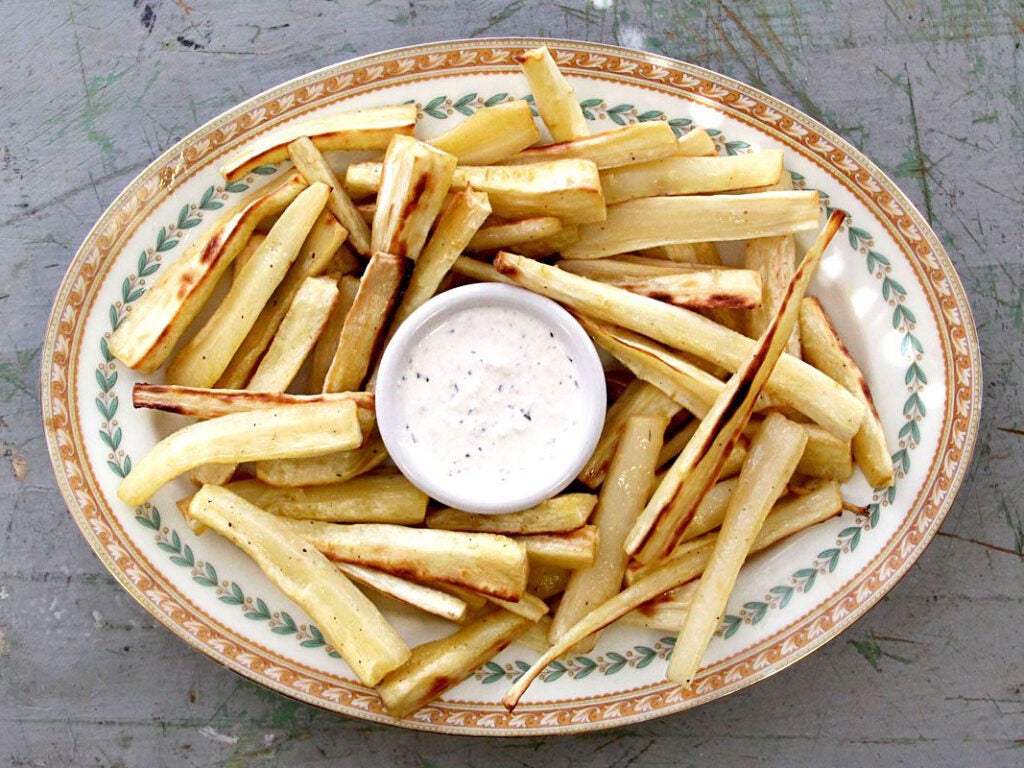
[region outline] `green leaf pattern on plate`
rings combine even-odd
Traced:
[[[921,442],[920,424],[928,414],[920,394],[929,382],[920,364],[926,352],[915,333],[916,315],[906,306],[907,290],[891,276],[891,260],[874,249],[874,237],[848,219],[844,226],[850,246],[864,257],[868,272],[879,281],[881,294],[892,310],[892,327],[901,333],[901,353],[908,363],[904,378],[908,394],[903,410],[905,421],[899,432],[899,449],[893,454],[897,483],[911,469],[911,452]],[[171,564],[190,569],[194,583],[214,589],[221,603],[240,607],[246,619],[265,623],[273,634],[292,636],[303,648],[322,648],[333,657],[339,657],[316,626],[297,623],[286,611],[270,609],[262,597],[247,595],[236,581],[221,578],[213,564],[196,558],[177,532],[164,524],[158,509],[148,503],[136,509],[135,520],[154,532],[157,547],[167,553]],[[793,571],[787,584],[772,586],[762,598],[745,602],[737,615],[726,615],[716,634],[725,639],[734,637],[744,625],[757,625],[773,610],[786,609],[795,593],[809,593],[817,582],[817,576],[833,572],[844,555],[857,549],[863,535],[878,525],[882,507],[894,502],[897,485],[875,491],[871,504],[809,566]],[[163,254],[175,249],[189,230],[202,222],[204,212],[219,210],[231,196],[248,190],[255,176],[275,174],[276,166],[259,166],[244,180],[207,188],[197,202],[183,205],[174,221],[159,227],[153,246],[140,252],[134,272],[122,280],[121,298],[109,307],[110,332],[117,328],[134,302],[145,292],[147,279],[159,270]],[[595,673],[606,677],[627,669],[644,669],[656,659],[669,659],[675,641],[665,636],[650,646],[638,645],[624,651],[611,651],[595,656],[579,655],[552,662],[539,678],[547,683],[564,678],[582,680]],[[108,449],[107,464],[113,474],[123,479],[131,470],[131,459],[121,446],[123,435],[116,417],[120,402],[115,392],[118,377],[115,362],[107,347],[108,332],[100,343],[101,359],[94,372],[98,388],[95,406],[102,417],[99,436]],[[641,110],[631,104],[612,105],[598,97],[580,102],[586,119],[593,121],[607,119],[620,126],[655,120],[666,120],[678,137],[695,127],[689,118],[670,118],[658,110]],[[416,107],[420,117],[444,120],[457,113],[467,117],[484,108],[516,99],[506,92],[483,96],[474,92],[457,97],[438,96]],[[473,674],[483,684],[517,679],[530,667],[526,661],[518,660],[501,665],[490,660]],[[722,155],[736,155],[751,151],[746,141],[728,141],[717,129],[707,129]],[[803,176],[793,172],[794,188],[806,188]],[[833,210],[827,195],[821,194],[826,216]]]

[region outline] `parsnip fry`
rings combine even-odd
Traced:
[[[497,223],[483,226],[473,235],[465,249],[471,252],[480,252],[493,251],[525,243],[546,239],[561,232],[563,228],[561,220],[551,215]]]
[[[601,172],[601,177],[607,205],[635,199],[665,195],[686,195],[718,193],[750,187],[766,186],[777,183],[783,172],[783,154],[781,150],[765,150],[747,154],[729,157],[696,157],[676,156],[624,165]]]
[[[167,369],[167,379],[174,384],[205,387],[212,385],[222,374],[298,254],[307,236],[326,204],[329,188],[322,184],[315,184],[303,191],[281,215],[259,249],[247,263],[221,304],[200,330],[176,356]]]
[[[416,259],[443,204],[451,184],[457,160],[454,156],[436,149],[425,143],[406,136],[396,136],[388,147],[382,166],[380,187],[371,232],[371,252],[386,252],[395,256]]]
[[[603,604],[598,606],[563,634],[559,642],[550,647],[510,689],[501,701],[510,711],[514,708],[530,685],[549,663],[560,657],[576,644],[595,632],[599,631],[637,607],[665,592],[700,576],[710,559],[712,547],[705,546],[681,555],[672,557],[652,569],[642,578]],[[755,540],[752,551],[760,551],[785,538],[839,513],[843,506],[838,484],[828,483],[806,496],[777,504]]]
[[[762,302],[762,286],[760,273],[750,269],[706,268],[679,264],[668,260],[603,258],[592,260],[562,260],[557,263],[558,267],[572,273],[620,287],[635,293],[677,305],[695,309],[718,308],[752,309]]]
[[[578,317],[581,323],[597,344],[625,365],[639,378],[650,383],[699,418],[705,417],[725,387],[723,382],[669,350],[634,333]]]
[[[248,260],[254,254],[265,239],[265,234],[258,232],[254,232],[250,237],[244,248],[238,254],[232,262],[232,282],[240,274],[245,264]]]
[[[338,451],[312,457],[258,462],[256,466],[256,477],[269,485],[282,487],[316,486],[342,482],[364,474],[376,468],[387,459],[387,452],[379,435],[374,434],[365,446],[356,450]]]
[[[866,411],[863,421],[852,442],[853,456],[869,483],[875,488],[888,487],[894,482],[894,471],[891,456],[887,448],[883,427],[865,378],[856,362],[843,343],[820,303],[815,299],[805,299],[801,307],[800,321],[802,342],[806,359],[813,365],[827,374],[842,385],[865,405]]]
[[[294,261],[268,300],[216,383],[217,388],[227,389],[250,388],[246,386],[269,347],[305,280],[323,274],[332,262],[333,256],[345,239],[346,231],[338,222],[330,211],[324,210],[314,224]]]
[[[549,609],[546,603],[540,598],[525,592],[518,601],[509,601],[491,596],[487,598],[492,604],[535,622],[548,613]]]
[[[338,297],[337,281],[330,277],[308,277],[302,284],[295,296],[275,335],[271,344],[252,377],[247,388],[256,391],[274,392],[286,390],[295,377],[319,336]]]
[[[487,195],[469,188],[453,193],[439,218],[434,231],[416,262],[400,304],[396,310],[391,324],[392,332],[414,311],[436,293],[443,279],[491,211]]]
[[[624,543],[628,533],[646,502],[654,481],[654,469],[669,419],[662,417],[633,417],[627,423],[609,468],[608,480],[603,486],[592,523],[598,528],[598,546],[593,565],[574,570],[553,619],[549,640],[555,643],[566,630],[589,612],[592,607],[604,603],[620,590],[627,560]],[[587,652],[594,647],[590,642],[576,647],[581,652]]]
[[[580,239],[562,250],[564,258],[597,258],[664,244],[740,240],[792,233],[815,228],[819,223],[819,197],[815,191],[771,192],[742,195],[721,195],[641,198],[608,206],[605,220],[580,227]]]
[[[312,545],[332,559],[374,567],[414,580],[447,583],[468,587],[484,594],[510,600],[518,600],[525,591],[527,572],[527,557],[524,547],[508,537],[482,533],[469,533],[419,529],[387,524],[336,524],[310,520],[291,520],[282,522],[292,531],[304,537]]]
[[[708,645],[725,612],[725,608],[741,568],[748,555],[770,509],[782,493],[798,462],[807,440],[806,434],[800,426],[777,414],[770,414],[752,442],[747,462],[739,477],[737,487],[731,495],[722,526],[709,562],[699,582],[691,605],[677,639],[667,673],[669,679],[684,685],[692,683]]]
[[[695,128],[678,139],[676,154],[689,157],[708,156],[716,156],[717,150],[714,141],[704,128]]]
[[[144,503],[164,484],[178,475],[205,463],[231,463],[253,460],[310,456],[355,448],[363,441],[355,406],[351,399],[339,402],[291,404],[268,409],[234,414],[193,424],[169,435],[154,446],[133,468],[118,488],[118,497],[127,504],[138,505]]]
[[[507,611],[497,610],[466,625],[452,635],[415,647],[410,660],[383,679],[378,686],[378,692],[389,713],[396,718],[401,718],[419,709],[466,678],[475,670],[507,646],[531,625],[531,621]]]
[[[634,164],[644,164],[674,155],[678,146],[674,133],[666,121],[650,121],[630,125],[586,136],[573,140],[527,149],[507,159],[505,165],[521,165],[535,162],[571,158],[587,159],[594,162],[598,169],[612,169],[620,166],[629,167]],[[654,194],[678,194],[671,192],[655,192]],[[781,151],[779,164],[781,169]]]
[[[845,214],[836,211],[829,219],[824,229],[808,252],[790,284],[779,311],[744,363],[731,378],[690,442],[667,473],[630,535],[626,550],[642,562],[651,563],[671,551],[700,500],[718,478],[722,465],[752,414],[757,397],[773,371],[799,315],[800,302],[816,270],[824,251],[844,220]]]
[[[575,91],[568,83],[550,53],[546,46],[525,51],[516,57],[526,77],[534,97],[534,102],[540,115],[554,142],[564,142],[584,137],[590,134],[586,119],[576,98]]]
[[[527,591],[531,594],[544,600],[552,597],[564,591],[570,577],[572,570],[556,566],[540,565],[532,562],[529,570],[527,586]]]
[[[524,166],[460,166],[456,168],[451,183],[453,189],[463,189],[469,186],[487,193],[494,215],[511,220],[545,216],[557,217],[568,225],[604,221],[606,211],[596,164],[588,160],[568,159],[534,163]],[[351,196],[356,198],[377,192],[381,184],[382,164],[369,162],[348,165],[344,184]]]
[[[467,606],[465,602],[454,596],[433,588],[375,569],[348,563],[335,563],[336,567],[343,573],[358,583],[371,587],[381,593],[407,604],[454,622],[462,622],[466,616]]]
[[[780,236],[751,240],[745,243],[743,257],[745,267],[759,271],[761,279],[761,302],[747,314],[744,332],[753,339],[761,335],[774,315],[796,268],[795,241],[791,235]],[[801,357],[800,331],[799,324],[791,336],[786,349],[787,353],[795,357]]]
[[[543,534],[515,535],[510,537],[523,545],[532,565],[555,566],[574,569],[592,564],[595,558],[598,540],[598,531],[594,525],[585,525],[571,532],[562,534]]]
[[[331,191],[327,206],[336,219],[348,231],[348,239],[357,252],[366,257],[370,257],[370,233],[368,225],[362,218],[352,201],[345,192],[340,181],[335,175],[321,153],[308,137],[302,137],[290,143],[287,148],[288,154],[295,166],[309,183],[322,182],[331,187]]]
[[[154,282],[133,305],[108,342],[111,353],[126,365],[145,373],[151,373],[164,363],[182,334],[203,308],[223,273],[245,246],[256,226],[263,218],[280,213],[308,186],[296,172],[285,177],[282,181],[247,201],[225,216],[179,258],[163,269]]]
[[[461,165],[489,165],[498,163],[539,141],[540,136],[533,118],[529,103],[523,99],[513,101],[482,108],[450,130],[426,142],[436,148],[456,156]]]
[[[367,598],[325,557],[311,548],[301,539],[288,532],[278,519],[221,487],[203,486],[189,504],[189,517],[229,539],[249,555],[281,590],[307,612],[323,633],[325,638],[349,665],[363,684],[374,685],[387,673],[403,664],[411,656],[408,647]]]
[[[255,392],[284,392],[298,373],[310,349],[323,329],[330,311],[338,297],[338,286],[333,278],[306,278],[290,305],[287,313],[247,387]],[[193,471],[193,481],[201,484],[221,485],[230,480],[237,468],[237,464],[204,464]]]
[[[518,284],[554,299],[590,317],[621,326],[734,371],[742,364],[756,342],[683,308],[676,307],[574,275],[550,266],[503,252],[493,261],[497,270]],[[780,402],[789,405],[843,439],[850,439],[859,428],[864,412],[864,405],[829,377],[809,365],[789,356],[783,356],[768,384],[768,392]]]
[[[326,325],[313,351],[307,385],[308,391],[322,391],[327,372],[334,359],[346,317],[350,311],[360,286],[359,278],[344,274],[338,282],[339,296]]]
[[[264,136],[227,161],[219,171],[229,181],[236,181],[258,165],[282,162],[288,158],[288,145],[297,138],[308,137],[320,152],[343,150],[385,150],[394,135],[412,135],[416,122],[416,104],[406,104],[371,108],[287,123]]]
[[[143,383],[136,383],[133,388],[133,406],[137,408],[150,408],[166,412],[206,419],[232,414],[277,407],[282,405],[319,402],[328,403],[352,400],[360,410],[359,420],[369,417],[371,427],[373,422],[374,396],[366,392],[345,392],[328,394],[306,395],[197,388]]]
[[[426,527],[447,530],[484,532],[506,534],[564,533],[578,529],[586,523],[597,501],[595,495],[579,493],[570,493],[551,498],[527,510],[497,515],[480,514],[451,509],[438,510],[427,515]]]
[[[235,493],[271,513],[285,517],[340,523],[383,523],[413,525],[422,523],[426,512],[428,497],[398,473],[366,475],[331,485],[292,488],[271,486],[254,479],[239,481],[226,486]]]
[[[591,488],[595,488],[603,482],[616,445],[629,418],[635,416],[663,416],[671,420],[683,407],[655,386],[637,378],[628,385],[626,389],[610,407],[607,412],[604,426],[597,445],[578,476],[579,480]]]
[[[468,257],[462,256],[457,259],[451,268],[453,272],[479,282],[499,282],[507,284],[515,284],[496,270],[490,263],[481,261]]]
[[[361,279],[359,289],[343,325],[335,355],[324,381],[324,393],[358,389],[371,367],[375,351],[382,337],[393,306],[397,298],[408,259],[387,253],[378,252],[373,255]]]

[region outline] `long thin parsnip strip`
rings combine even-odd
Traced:
[[[819,197],[815,191],[771,192],[742,195],[721,195],[641,198],[608,206],[605,220],[580,227],[580,239],[562,250],[564,258],[597,258],[665,244],[739,240],[792,233],[815,228],[819,225]]]
[[[454,156],[408,136],[396,136],[389,145],[382,164],[381,179],[371,231],[371,249],[373,253],[384,252],[400,257],[417,258],[440,211],[451,184],[457,160]]]
[[[853,437],[852,446],[854,458],[870,484],[877,488],[890,486],[894,481],[893,463],[887,447],[883,427],[865,378],[856,362],[845,346],[817,298],[804,299],[800,315],[801,337],[806,360],[842,385],[865,405],[866,413],[860,428]]]
[[[287,390],[325,326],[338,294],[337,281],[331,277],[308,277],[301,285],[277,330],[270,345],[251,378],[247,387],[253,391],[276,392]]]
[[[665,121],[650,121],[626,126],[582,137],[574,140],[536,147],[522,151],[504,161],[508,165],[521,165],[535,162],[571,158],[587,159],[594,162],[598,169],[611,169],[621,166],[625,167],[669,157],[676,153],[678,145],[671,127]],[[676,194],[667,192],[653,194]]]
[[[543,216],[557,217],[567,224],[578,224],[603,221],[606,213],[597,167],[591,160],[567,159],[517,166],[460,166],[455,169],[451,184],[453,189],[463,189],[469,186],[487,193],[494,215],[511,220]],[[377,192],[381,184],[382,164],[369,162],[348,165],[344,184],[351,196],[356,198]]]
[[[585,525],[569,533],[515,535],[510,537],[524,546],[531,564],[562,567],[572,569],[583,567],[592,564],[596,554],[599,533],[594,525]]]
[[[469,187],[451,195],[428,242],[416,262],[402,298],[391,322],[392,333],[414,311],[436,293],[443,279],[491,211],[487,195]]]
[[[637,378],[628,385],[626,389],[608,409],[604,425],[597,446],[578,476],[579,480],[590,488],[595,488],[603,482],[615,448],[629,418],[636,416],[662,416],[671,420],[683,407],[655,386]]]
[[[452,266],[452,272],[479,282],[498,282],[506,284],[515,284],[500,273],[488,262],[479,261],[471,257],[460,256]]]
[[[322,184],[314,184],[303,191],[281,215],[260,247],[237,277],[226,297],[199,331],[171,362],[167,369],[167,379],[174,384],[204,387],[211,386],[222,374],[297,256],[307,236],[326,204],[329,188]]]
[[[166,412],[206,419],[232,414],[277,407],[283,405],[318,402],[327,403],[352,400],[360,410],[360,421],[369,416],[369,426],[373,424],[374,396],[370,392],[343,392],[328,394],[304,395],[185,387],[142,383],[136,383],[133,388],[133,407],[138,408],[150,408]]]
[[[323,388],[325,393],[358,389],[372,366],[374,353],[383,337],[391,311],[397,299],[403,276],[409,263],[407,258],[377,251],[370,260],[360,281],[359,289],[343,325],[335,355],[325,377]]]
[[[608,479],[603,486],[592,523],[598,528],[598,547],[593,564],[573,571],[553,619],[549,640],[553,643],[595,606],[604,603],[620,590],[627,560],[623,542],[646,502],[654,481],[654,469],[669,419],[662,417],[632,417],[627,423],[609,468]],[[593,646],[590,642],[576,649],[581,652],[592,650]]]
[[[465,619],[467,606],[465,602],[454,596],[436,589],[375,569],[348,563],[335,563],[336,567],[347,576],[359,583],[372,588],[383,594],[424,611],[457,623]]]
[[[527,556],[524,547],[508,537],[491,534],[432,530],[385,524],[337,524],[318,521],[289,519],[282,523],[330,558],[377,568],[419,581],[448,583],[468,587],[484,594],[510,600],[518,600],[525,591],[527,572]]]
[[[757,270],[761,278],[761,302],[747,314],[744,332],[752,338],[758,337],[769,324],[777,309],[796,268],[795,241],[792,235],[753,239],[745,243],[743,255],[744,265],[749,269]],[[799,324],[794,330],[787,345],[786,352],[795,357],[801,357],[800,330]]]
[[[444,509],[432,512],[426,518],[426,527],[448,530],[485,532],[507,534],[565,533],[578,529],[586,523],[598,499],[593,494],[569,493],[556,496],[526,510],[498,515],[481,514],[452,509]]]
[[[678,156],[635,163],[603,171],[601,175],[607,205],[640,198],[668,195],[684,195],[717,193],[751,187],[765,186],[777,183],[783,172],[783,152],[779,150],[765,150],[732,157],[692,157]]]
[[[709,562],[697,586],[690,609],[680,630],[668,668],[667,678],[685,686],[692,683],[708,645],[725,612],[725,608],[739,573],[772,506],[782,493],[798,462],[807,440],[806,433],[799,425],[778,414],[771,414],[767,418],[752,443],[746,464],[740,474],[737,485],[730,497],[724,520]]]
[[[331,187],[331,191],[327,206],[336,219],[348,231],[348,240],[358,253],[366,257],[370,257],[370,233],[368,225],[362,218],[352,201],[345,192],[340,181],[336,176],[323,156],[309,137],[302,137],[290,143],[287,148],[288,154],[295,166],[309,183],[322,182]]]
[[[694,128],[678,139],[676,154],[689,157],[714,156],[718,153],[714,141],[704,128]]]
[[[189,508],[189,517],[226,537],[248,554],[280,589],[304,609],[323,632],[325,638],[349,665],[364,685],[376,685],[385,674],[401,666],[411,656],[408,647],[377,609],[331,562],[300,538],[289,532],[279,519],[226,490],[215,486],[203,486],[192,499]]]
[[[357,417],[355,403],[348,399],[339,402],[291,404],[268,409],[228,415],[187,426],[163,439],[138,461],[119,487],[118,497],[132,506],[144,503],[164,484],[184,472],[206,463],[235,463],[244,461],[309,456],[352,449],[361,445],[363,437]]]
[[[296,294],[271,343],[246,388],[258,392],[284,392],[294,379],[325,324],[338,294],[336,280],[328,277],[310,277],[305,280]],[[234,474],[237,464],[206,464],[195,469],[192,474],[193,481],[199,484],[224,485]]]
[[[344,324],[354,302],[360,286],[360,279],[352,275],[343,275],[338,282],[339,296],[326,325],[312,352],[307,389],[311,391],[322,391],[326,376],[337,350]]]
[[[384,150],[395,135],[412,135],[416,122],[416,104],[376,107],[288,123],[261,138],[227,161],[219,171],[229,181],[236,181],[258,165],[282,162],[288,158],[288,146],[292,141],[307,136],[321,152],[341,150]]]
[[[322,275],[331,264],[334,255],[345,239],[346,231],[329,210],[324,210],[314,224],[294,261],[268,300],[217,382],[215,387],[223,389],[236,389],[245,387],[271,344],[282,322],[306,279]],[[243,279],[241,271],[236,279]]]
[[[482,226],[473,236],[466,247],[467,252],[482,252],[493,251],[552,237],[562,231],[563,227],[561,220],[551,215],[498,223]]]
[[[226,486],[235,493],[271,513],[285,517],[340,523],[382,523],[414,525],[424,522],[428,497],[398,473],[366,475],[331,485],[292,488],[271,486],[254,479],[238,481]]]
[[[630,369],[637,377],[655,386],[681,406],[699,418],[706,416],[725,386],[723,382],[679,356],[659,345],[631,332],[609,326],[577,316],[581,323],[597,344]]]
[[[664,477],[630,535],[626,550],[643,563],[653,562],[671,551],[700,500],[718,478],[722,465],[752,414],[757,399],[781,356],[792,329],[798,320],[800,303],[826,248],[844,220],[845,214],[837,212],[831,216],[822,232],[804,258],[791,283],[777,315],[751,351],[746,361],[730,379],[692,439]]]
[[[676,305],[695,309],[718,308],[749,309],[759,306],[762,300],[762,286],[760,274],[754,270],[721,268],[706,269],[688,268],[664,260],[662,264],[652,265],[608,258],[593,260],[561,260],[557,266],[570,272],[623,288],[632,292]]]
[[[460,165],[489,165],[498,163],[539,141],[540,135],[533,118],[529,103],[524,98],[482,108],[465,120],[436,138],[427,140],[430,145],[457,157]]]
[[[386,708],[393,717],[401,718],[419,709],[457,684],[507,646],[533,624],[530,620],[509,612],[498,609],[466,625],[452,635],[415,647],[409,661],[383,679],[377,689]]]
[[[387,458],[387,452],[379,435],[375,433],[364,446],[356,450],[337,451],[313,457],[281,459],[272,461],[261,461],[256,464],[256,477],[269,485],[285,487],[316,486],[342,482],[369,472],[382,464]]]
[[[245,246],[258,223],[265,218],[282,212],[307,186],[299,174],[293,172],[271,188],[264,190],[223,217],[179,258],[162,270],[154,282],[133,305],[108,342],[110,352],[126,365],[145,373],[151,373],[166,361],[178,340],[206,303],[223,273]]]
[[[712,546],[705,546],[668,559],[652,569],[642,578],[603,604],[595,607],[584,617],[564,633],[558,643],[551,646],[510,689],[501,701],[510,711],[514,708],[530,685],[549,663],[560,657],[579,642],[595,632],[599,631],[637,607],[665,592],[700,576],[710,559]],[[838,484],[829,483],[805,496],[777,504],[755,540],[752,551],[760,551],[785,538],[838,514],[843,506]]]
[[[525,592],[518,601],[511,601],[489,596],[488,601],[504,609],[535,622],[548,613],[549,609],[546,603],[540,598]]]
[[[516,57],[528,81],[538,113],[555,142],[564,142],[588,136],[589,130],[586,119],[576,98],[574,89],[570,86],[546,46],[525,51]]]
[[[517,284],[554,299],[590,317],[621,326],[734,371],[741,365],[755,345],[755,341],[687,310],[567,273],[563,270],[501,251],[493,262],[497,270]],[[783,356],[768,384],[768,392],[780,402],[789,405],[843,439],[850,439],[859,428],[864,412],[864,405],[832,379],[811,366],[789,356]]]

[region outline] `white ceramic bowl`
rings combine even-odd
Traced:
[[[554,301],[517,287],[500,284],[473,284],[449,290],[431,299],[403,322],[382,355],[375,388],[378,427],[391,457],[409,480],[435,500],[455,508],[482,513],[504,513],[528,508],[558,493],[573,480],[595,448],[606,416],[606,392],[602,367],[592,341],[574,318]],[[549,352],[537,352],[537,358],[510,353],[510,324],[519,318]],[[544,365],[536,363],[549,353],[551,366],[578,373],[560,388],[543,376]],[[482,362],[466,371],[467,343]],[[556,426],[564,414],[572,414],[572,427]],[[531,410],[512,405],[517,400],[537,404]],[[448,333],[463,335],[464,342],[448,342]],[[482,376],[490,376],[493,386],[482,386]]]

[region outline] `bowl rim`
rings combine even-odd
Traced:
[[[478,283],[459,286],[435,295],[407,317],[391,338],[382,354],[374,388],[378,428],[390,456],[409,480],[433,499],[456,509],[481,514],[503,514],[527,509],[558,494],[572,482],[593,452],[600,437],[606,413],[606,393],[601,362],[593,342],[576,319],[555,301],[520,287],[497,283]],[[459,486],[447,486],[425,470],[419,457],[423,453],[412,450],[398,435],[401,425],[397,382],[407,353],[439,324],[469,310],[488,307],[506,307],[538,319],[547,327],[558,334],[564,346],[575,358],[580,370],[582,381],[580,396],[585,405],[585,421],[580,429],[580,438],[570,451],[558,457],[561,466],[556,474],[543,484],[531,483],[529,477],[523,477],[515,496],[490,498],[460,492]]]

